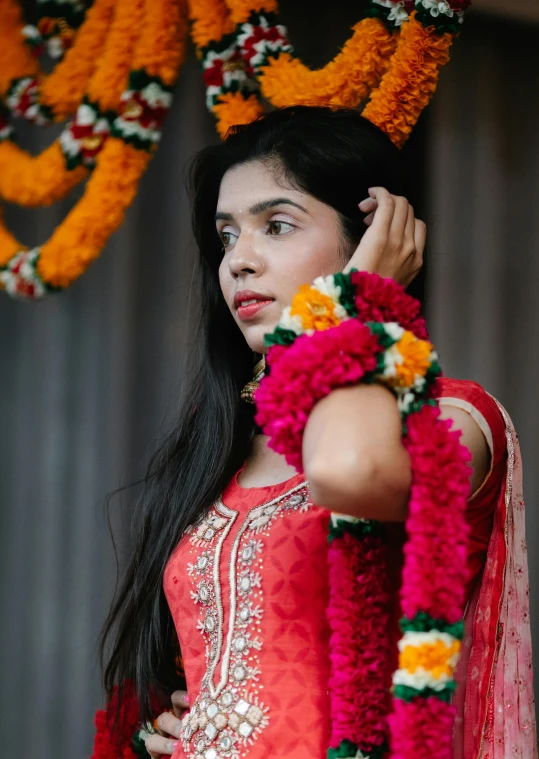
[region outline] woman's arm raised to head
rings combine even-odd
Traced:
[[[395,399],[391,392],[380,385],[359,385],[335,390],[316,404],[308,419],[303,440],[303,460],[305,473],[313,500],[316,504],[340,513],[384,521],[402,521],[406,519],[411,473],[409,457],[401,438],[401,420]],[[471,477],[471,492],[475,492],[488,473],[489,455],[487,443],[478,425],[468,413],[457,408],[443,407],[441,417],[453,419],[453,428],[462,430],[461,443],[470,449],[472,455],[473,473]]]

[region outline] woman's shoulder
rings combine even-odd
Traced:
[[[459,408],[469,413],[480,428],[486,439],[490,449],[492,457],[495,461],[505,453],[506,437],[505,421],[495,398],[480,384],[474,381],[443,377],[439,381],[437,396],[440,404]]]

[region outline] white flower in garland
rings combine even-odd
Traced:
[[[172,93],[163,89],[156,81],[150,83],[140,91],[140,95],[143,100],[145,100],[149,107],[153,109],[160,107],[161,108],[169,109],[172,104]],[[125,97],[131,96],[135,93],[127,91]]]
[[[122,108],[113,125],[113,134],[127,142],[131,142],[141,149],[148,149],[160,140],[162,123],[172,103],[172,93],[156,79],[150,80],[146,74],[142,81],[134,75],[135,79],[131,83],[131,88],[122,93],[121,100]]]
[[[384,325],[384,329],[387,334],[396,342],[401,339],[405,331],[403,327],[396,322],[385,322]]]
[[[266,64],[269,55],[284,52],[293,52],[293,46],[288,42],[286,26],[280,25],[273,25],[261,14],[256,25],[247,22],[241,25],[241,30],[237,37],[237,44],[248,56],[249,64],[255,69]]]
[[[203,61],[204,77],[206,84],[206,106],[211,111],[219,96],[229,91],[255,91],[258,87],[257,83],[252,79],[248,77],[242,62],[238,55],[236,44],[234,41],[226,50],[209,50],[204,57]]]
[[[107,119],[101,116],[96,107],[88,103],[82,103],[77,110],[74,120],[66,126],[59,138],[60,144],[68,166],[73,167],[80,162],[91,168],[95,166],[97,155],[100,151],[110,131],[110,125]]]
[[[283,329],[292,331],[298,336],[304,333],[303,323],[300,317],[296,315],[292,316],[291,313],[291,307],[287,306],[282,313],[278,325]]]
[[[313,283],[314,288],[331,299],[335,305],[334,312],[336,317],[343,321],[344,321],[350,318],[346,310],[340,303],[340,296],[343,289],[338,285],[336,285],[333,275],[329,275],[325,277],[320,276],[315,279]]]
[[[36,299],[44,297],[47,293],[47,288],[43,281],[37,272],[36,267],[40,252],[40,248],[34,248],[27,251],[21,251],[11,258],[7,265],[4,269],[0,269],[0,282],[8,294],[12,296],[27,299]]]
[[[64,43],[61,37],[57,36],[53,36],[47,40],[46,45],[48,54],[52,59],[56,60],[60,59],[64,55],[65,49]]]
[[[447,0],[418,0],[416,5],[423,8],[429,12],[433,17],[437,17],[441,15],[444,15],[451,18],[455,16],[457,17],[460,23],[462,23],[464,15],[462,11],[454,11]]]
[[[399,411],[401,415],[407,416],[410,412],[413,404],[416,399],[415,393],[405,390],[404,392],[397,395],[397,402]]]
[[[398,27],[408,20],[409,16],[404,4],[404,0],[400,0],[396,2],[393,0],[372,0],[374,3],[390,10],[390,12],[387,17],[387,20]]]

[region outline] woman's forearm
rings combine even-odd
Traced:
[[[379,385],[359,385],[335,390],[316,404],[309,417],[303,440],[303,459],[304,469],[314,503],[337,512],[365,518],[387,521],[401,521],[405,520],[411,477],[409,456],[401,441],[401,421],[395,398],[390,391]]]

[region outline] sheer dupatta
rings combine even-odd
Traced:
[[[533,690],[533,676],[529,605],[529,591],[521,458],[518,438],[506,410],[497,402],[505,423],[508,454],[506,482],[497,507],[484,572],[467,607],[465,618],[465,632],[461,657],[457,673],[458,686],[454,701],[457,708],[453,742],[455,759],[538,759]]]

